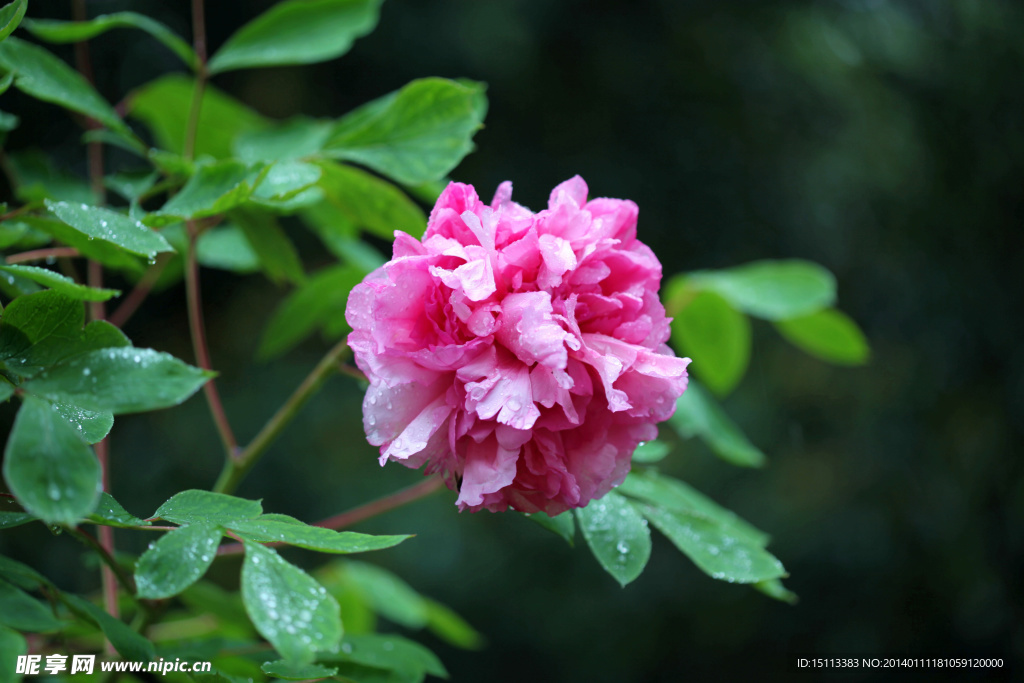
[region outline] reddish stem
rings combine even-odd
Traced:
[[[103,180],[104,171],[102,143],[93,140],[87,147],[90,186],[99,204],[105,204],[106,196]],[[117,620],[120,616],[118,604],[118,579],[111,565],[104,564],[101,571],[104,601],[107,612]],[[79,41],[74,44],[78,70],[90,84],[95,85],[87,41]],[[109,442],[105,439],[96,444],[96,454],[101,466],[103,489],[109,490],[108,458],[109,454]],[[112,560],[115,553],[114,539],[111,527],[101,527],[99,534],[99,545],[103,552]],[[89,286],[96,288],[103,288],[103,264],[90,260],[88,264],[87,279]],[[104,301],[90,302],[89,310],[93,320],[104,320],[106,311]],[[78,21],[84,21],[87,17],[85,0],[73,0],[72,6],[74,18]],[[87,118],[87,128],[92,130],[101,128],[100,123],[91,118]],[[108,638],[106,645],[107,654],[111,654],[115,651]]]
[[[186,264],[185,281],[190,328],[197,364],[204,370],[212,370],[206,338],[201,299],[199,269],[196,252],[196,227],[194,221],[188,221],[186,225],[189,233],[189,243],[186,256]],[[210,379],[203,386],[213,419],[229,459],[233,459],[237,456],[238,444],[227,418],[214,380]]]
[[[22,252],[10,255],[5,258],[7,264],[12,264],[46,260],[51,258],[72,257],[81,256],[77,249],[69,247],[52,247]]]
[[[443,487],[443,481],[440,477],[434,476],[424,481],[347,511],[315,523],[314,526],[335,530],[344,529],[357,523],[400,507],[425,497]],[[241,554],[244,550],[244,546],[240,543],[222,545],[217,552],[218,556]],[[280,547],[288,544],[280,542],[270,542],[263,545],[270,547]]]
[[[149,268],[134,288],[109,318],[110,323],[120,328],[129,320],[149,294],[171,258],[170,254],[160,254],[157,258],[157,262]]]

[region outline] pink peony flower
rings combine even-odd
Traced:
[[[380,447],[380,459],[441,473],[450,488],[458,491],[459,509],[559,513],[602,496],[625,479],[635,446],[656,436],[655,424],[669,418],[686,386],[688,359],[675,357],[667,342],[670,322],[658,297],[662,266],[651,250],[636,239],[637,207],[632,201],[601,198],[587,201],[588,186],[578,175],[554,188],[547,210],[535,214],[511,200],[511,182],[501,183],[490,206],[481,202],[472,186],[451,182],[436,202],[422,242],[397,230],[392,259],[352,290],[345,315],[353,330],[348,339],[357,363],[371,382],[363,403],[364,425],[369,443]]]

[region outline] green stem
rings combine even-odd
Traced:
[[[103,545],[94,537],[78,529],[69,529],[71,535],[83,542],[97,552],[104,565],[109,568],[112,573],[129,594],[134,596],[135,592],[135,588],[134,581],[116,561],[107,548]]]
[[[230,493],[234,491],[243,478],[309,399],[322,385],[327,378],[336,371],[342,359],[349,349],[346,340],[342,340],[325,355],[295,391],[263,427],[252,441],[234,458],[227,458],[221,474],[213,489],[215,492]]]

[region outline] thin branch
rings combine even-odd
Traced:
[[[97,289],[103,289],[103,268],[102,264],[93,260],[89,260],[87,266],[87,286]],[[104,320],[106,316],[106,307],[104,301],[91,301],[89,305],[90,316],[92,320]]]
[[[196,252],[196,229],[194,221],[187,221],[186,225],[189,233],[189,239],[186,258],[185,281],[190,330],[197,364],[204,370],[212,370],[206,338],[201,299],[198,262]],[[211,379],[204,384],[204,391],[215,424],[225,449],[228,462],[233,461],[237,456],[238,444],[227,418],[214,380]]]
[[[134,596],[136,590],[134,581],[116,561],[110,552],[95,538],[89,534],[77,529],[70,529],[71,534],[88,545],[95,550],[106,567],[110,569],[113,575],[116,577],[116,581],[120,583],[130,595]]]
[[[309,399],[330,375],[337,370],[341,360],[349,350],[346,340],[342,340],[327,353],[293,393],[263,427],[246,448],[235,457],[227,459],[223,470],[213,490],[222,493],[230,493],[234,491],[243,478]]]
[[[12,264],[36,261],[42,261],[54,258],[67,257],[72,258],[81,256],[77,249],[69,247],[52,247],[21,252],[4,257],[7,264]]]
[[[336,530],[346,528],[365,520],[397,508],[426,496],[442,488],[444,483],[442,478],[438,476],[433,476],[424,481],[381,498],[316,523],[315,526]]]
[[[198,59],[197,75],[187,123],[184,150],[185,158],[191,160],[194,156],[195,146],[198,129],[199,118],[206,82],[208,78],[204,0],[192,0],[193,36],[193,46]]]
[[[348,364],[339,362],[337,369],[339,373],[353,378],[361,382],[368,382],[368,379],[364,373],[356,367]]]
[[[120,567],[113,558],[115,551],[113,532],[109,527],[101,527],[97,544],[106,565],[101,569],[104,603],[107,612],[115,619],[119,618],[117,581],[120,580],[132,594],[131,581],[127,579]],[[87,145],[88,164],[90,187],[99,205],[106,204],[106,192],[103,179],[104,173],[103,146],[99,140],[92,140]],[[76,66],[85,80],[95,86],[88,42],[83,40],[75,43]],[[96,444],[96,453],[101,467],[103,490],[109,491],[109,474],[108,470],[109,442],[105,439]],[[103,267],[100,262],[89,260],[86,281],[90,287],[99,289],[103,287]],[[89,304],[91,320],[103,320],[106,316],[106,307],[104,301],[94,301]],[[79,22],[87,19],[85,0],[72,0],[73,17]],[[87,116],[87,129],[94,130],[102,128],[99,122]],[[107,638],[106,649],[109,654],[114,651],[111,641]],[[93,537],[83,534],[91,542]]]
[[[316,523],[313,526],[336,530],[347,528],[357,523],[403,506],[427,496],[443,487],[443,480],[436,475],[424,481]],[[217,551],[218,556],[236,555],[244,552],[244,546],[239,542],[220,546]],[[281,547],[288,544],[276,541],[263,544],[268,547]]]
[[[0,222],[12,219],[24,213],[38,209],[44,205],[43,201],[34,201],[0,215]],[[10,169],[6,156],[0,150],[0,165],[5,169],[5,173],[10,179],[13,184],[13,174]]]
[[[127,322],[150,293],[173,255],[166,253],[158,255],[156,263],[149,268],[133,289],[109,318],[110,323],[120,328]]]

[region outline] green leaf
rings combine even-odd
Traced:
[[[358,238],[358,233],[353,224],[350,228],[333,225],[326,227],[321,224],[309,224],[307,219],[307,224],[318,236],[330,252],[341,261],[354,267],[365,274],[369,273],[383,265],[387,260],[375,247]],[[351,229],[351,235],[345,233]],[[304,217],[309,216],[307,211]]]
[[[33,368],[55,363],[66,356],[68,352],[81,337],[84,312],[82,304],[55,291],[43,291],[16,299],[3,310],[0,320],[0,358],[7,366],[20,374],[34,372]]]
[[[772,598],[792,605],[797,603],[799,599],[797,595],[786,588],[779,579],[772,579],[764,581],[758,582],[754,584],[754,588],[760,592]]]
[[[256,544],[246,543],[241,582],[242,594],[246,610],[259,633],[265,637],[285,659],[301,663],[312,663],[318,652],[333,651],[338,647],[343,633],[339,607],[336,601],[324,588],[305,572],[284,560],[273,550]]]
[[[0,626],[0,683],[14,683],[21,680],[22,676],[15,673],[17,666],[18,658],[28,653],[28,647],[26,639],[19,633],[4,626]],[[20,0],[23,6],[26,0]]]
[[[485,638],[460,616],[445,605],[428,598],[423,598],[427,609],[427,628],[439,638],[452,645],[463,649],[474,650],[481,649],[485,643]]]
[[[10,490],[27,511],[49,523],[73,525],[94,510],[102,488],[100,465],[93,452],[49,403],[27,395],[16,417],[6,448],[3,469],[4,478]]]
[[[815,263],[799,260],[763,260],[724,270],[694,272],[689,275],[689,282],[696,288],[717,292],[738,309],[751,315],[769,320],[781,320],[808,314],[833,304],[835,299],[835,278],[827,269]]]
[[[0,66],[15,73],[15,86],[32,97],[55,104],[90,117],[111,129],[132,138],[131,132],[114,110],[93,88],[82,76],[58,58],[42,48],[13,37],[9,37],[0,43]]]
[[[0,578],[0,624],[23,631],[34,632],[52,632],[60,629],[63,624],[53,616],[52,611],[27,593],[4,580]]]
[[[150,259],[162,252],[174,251],[173,247],[159,234],[140,222],[120,213],[106,209],[89,205],[46,201],[46,207],[60,220],[82,233],[88,240],[97,239],[117,246],[127,251]]]
[[[195,582],[204,575],[214,559],[223,532],[218,527],[211,524],[197,523],[181,527],[165,534],[140,557],[135,572],[135,577],[139,598],[157,599],[166,598],[176,595]]]
[[[38,518],[28,513],[16,512],[0,511],[0,530],[20,526]]]
[[[112,413],[85,410],[70,404],[58,402],[53,402],[54,409],[76,430],[80,437],[89,444],[97,443],[106,437],[113,425],[114,419]]]
[[[61,593],[61,600],[71,609],[83,617],[96,624],[103,632],[110,643],[125,660],[148,662],[155,658],[154,648],[151,642],[124,623],[113,617],[104,610],[91,602],[73,594],[67,593]]]
[[[324,147],[324,153],[334,157],[363,164],[404,184],[415,185],[439,179],[451,171],[473,148],[472,137],[481,126],[487,108],[484,84],[468,81],[454,81],[438,78],[427,78],[414,81],[399,90],[362,106],[340,120],[332,136]]]
[[[714,522],[730,533],[754,545],[766,546],[770,539],[768,535],[747,522],[730,510],[721,506],[683,482],[648,469],[631,472],[622,485],[617,488],[618,492],[664,509],[704,517]]]
[[[245,162],[294,160],[313,155],[319,151],[332,133],[333,122],[297,117],[276,126],[242,132],[234,139],[233,148],[234,156]]]
[[[54,167],[49,157],[37,150],[24,150],[19,152],[9,152],[7,156],[17,198],[24,202],[39,201],[47,198],[82,203],[97,203],[98,199],[86,181],[61,169]],[[22,216],[21,220],[28,222],[27,217]]]
[[[27,565],[2,555],[0,555],[0,575],[9,582],[17,586],[27,590],[31,590],[44,586],[52,589],[52,583],[42,575]]]
[[[183,153],[187,125],[195,86],[192,78],[172,73],[147,84],[130,94],[128,110],[132,117],[142,120],[152,132],[158,146],[177,154]],[[204,89],[198,124],[194,151],[196,156],[208,155],[218,159],[232,156],[232,142],[237,135],[268,126],[270,122],[244,104],[207,84]]]
[[[576,517],[585,538],[593,553],[603,568],[624,587],[639,576],[649,559],[651,548],[650,532],[644,519],[625,498],[613,491],[600,499],[591,501],[586,507],[575,510]]]
[[[20,297],[12,302],[3,313],[0,329],[0,366],[6,366],[7,371],[23,377],[34,375],[41,367],[55,364],[70,356],[99,348],[126,346],[131,344],[118,329],[104,321],[92,321],[83,332],[84,311],[81,303],[51,290]]]
[[[568,511],[552,517],[542,512],[523,514],[526,518],[546,529],[562,537],[570,546],[574,546],[575,528],[574,516]]]
[[[201,580],[188,588],[179,595],[179,599],[195,614],[210,614],[217,618],[217,633],[227,638],[249,639],[254,636],[255,632],[247,615],[239,592],[226,590],[209,581]]]
[[[94,523],[121,528],[131,528],[150,525],[150,523],[127,512],[119,502],[108,493],[103,492],[94,512],[87,518]]]
[[[306,162],[289,160],[273,163],[264,177],[253,193],[253,200],[286,200],[294,197],[304,190],[314,185],[320,178],[322,173],[320,167]]]
[[[323,173],[318,186],[324,191],[326,206],[310,216],[318,224],[335,222],[330,218],[329,209],[340,215],[342,219],[355,224],[384,239],[392,240],[397,229],[418,238],[422,236],[426,226],[426,217],[417,205],[395,186],[356,168],[330,162],[320,162]]]
[[[243,232],[247,241],[258,256],[262,269],[270,280],[278,284],[286,281],[297,284],[304,282],[306,278],[298,252],[286,234],[281,228],[274,217],[264,212],[243,208],[231,212],[231,219]]]
[[[1,265],[0,271],[28,279],[74,299],[89,301],[104,301],[120,294],[120,290],[94,288],[76,283],[72,279],[47,269],[34,266],[18,265]]]
[[[89,21],[67,21],[36,19],[25,22],[24,27],[36,37],[49,43],[72,43],[88,40],[114,28],[133,28],[145,31],[162,43],[178,56],[190,69],[197,70],[198,60],[190,45],[163,24],[148,17],[134,12],[118,12],[113,14],[101,15]]]
[[[144,193],[152,188],[160,177],[159,172],[147,170],[140,171],[127,171],[111,174],[104,177],[104,185],[129,201],[135,201]]]
[[[241,536],[250,540],[260,542],[280,542],[322,552],[342,554],[366,552],[393,547],[411,536],[405,535],[383,535],[377,536],[353,532],[340,532],[325,528],[307,525],[291,518],[285,521],[279,516],[265,516],[259,518],[238,520],[224,524]]]
[[[279,660],[264,663],[260,669],[265,673],[276,678],[286,680],[303,680],[318,679],[330,677],[337,673],[337,668],[329,668],[314,664],[301,664],[285,660]]]
[[[349,561],[344,564],[344,575],[348,582],[354,585],[360,594],[374,611],[395,623],[414,629],[423,628],[428,622],[428,608],[423,597],[404,581],[393,573],[375,565]]]
[[[262,507],[259,501],[248,500],[223,494],[200,490],[188,490],[176,494],[157,509],[153,517],[179,524],[207,523],[224,525],[235,521],[258,517],[262,512]]]
[[[782,336],[799,348],[816,357],[829,362],[841,365],[862,365],[868,361],[870,350],[867,340],[855,322],[841,311],[834,309],[824,309],[808,315],[779,321],[774,324]]]
[[[716,579],[741,583],[755,583],[786,576],[785,568],[775,557],[758,545],[751,543],[711,520],[697,515],[640,504],[640,509],[648,520],[665,535],[704,572]]]
[[[713,291],[697,292],[684,306],[673,312],[672,333],[676,348],[693,361],[691,370],[716,394],[723,396],[731,392],[742,378],[747,368],[750,356],[751,334],[750,322],[746,315],[734,309],[728,301]]]
[[[239,273],[251,273],[260,269],[260,259],[241,229],[235,225],[226,225],[202,232],[196,243],[196,251],[198,262],[203,266],[221,269]]]
[[[633,454],[632,459],[632,463],[652,463],[659,462],[665,458],[671,451],[672,447],[668,444],[662,441],[654,440],[656,441],[644,442],[639,444]]]
[[[144,271],[142,263],[138,257],[118,246],[101,238],[97,239],[60,220],[47,216],[29,216],[22,219],[33,229],[51,236],[56,240],[70,247],[76,248],[83,257],[98,261],[108,267],[139,275]]]
[[[424,673],[447,679],[448,674],[440,660],[429,650],[418,643],[397,635],[363,634],[346,636],[339,652],[329,654],[321,657],[321,661],[328,661],[332,663],[348,662],[364,666],[394,671],[401,675],[400,680],[422,680]],[[339,673],[345,674],[344,667]]]
[[[21,121],[18,116],[6,112],[0,111],[0,144],[4,143],[6,139],[5,133],[9,132],[15,129],[19,126]]]
[[[289,0],[275,5],[234,33],[209,61],[210,74],[244,68],[315,63],[339,57],[349,50],[356,39],[370,33],[377,24],[380,0]]]
[[[8,37],[19,24],[22,20],[25,14],[27,7],[27,0],[16,0],[0,8],[0,41]]]
[[[749,467],[761,467],[764,463],[766,455],[749,441],[739,428],[725,413],[719,404],[695,381],[691,379],[685,392],[677,401],[677,410],[670,419],[670,423],[683,438],[700,437],[717,456],[735,465]]]
[[[260,173],[266,169],[263,165],[250,166],[234,160],[225,160],[200,166],[184,187],[157,212],[146,217],[146,222],[164,224],[182,219],[205,217],[222,213],[242,203],[249,197],[260,178]]]
[[[83,409],[118,414],[148,411],[180,404],[198,390],[211,377],[210,373],[188,365],[168,354],[148,349],[122,347],[92,351],[72,357],[44,371],[24,384],[25,391],[56,401],[71,403]]]
[[[364,272],[348,266],[336,266],[324,269],[313,275],[308,282],[291,293],[276,309],[263,334],[258,352],[259,357],[265,359],[280,355],[294,346],[334,318],[343,319],[350,290],[364,278]]]

